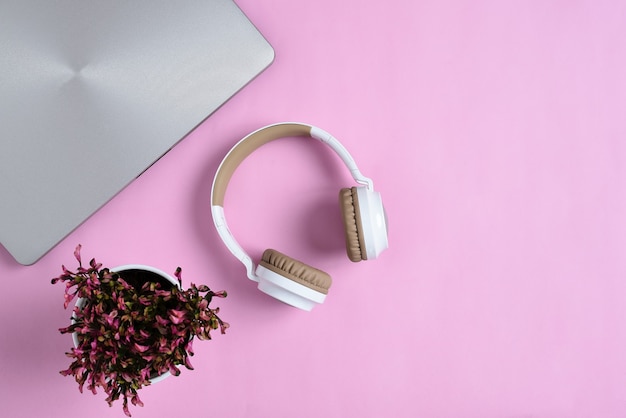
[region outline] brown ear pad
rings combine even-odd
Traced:
[[[266,249],[259,264],[268,269],[274,272],[312,289],[322,293],[327,294],[332,282],[331,277],[326,273],[289,257],[273,249]]]
[[[340,190],[339,197],[345,232],[346,248],[349,259],[354,262],[362,261],[367,259],[367,254],[365,248],[365,244],[362,232],[361,220],[357,192],[357,187],[345,188]]]

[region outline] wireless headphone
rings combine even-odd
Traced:
[[[225,218],[223,205],[227,186],[234,172],[244,159],[261,146],[276,139],[299,136],[312,137],[330,146],[339,156],[348,168],[356,182],[362,186],[340,189],[339,198],[345,232],[347,254],[351,261],[355,262],[377,258],[388,246],[387,219],[380,194],[374,190],[372,180],[363,176],[358,169],[354,160],[342,144],[334,137],[320,128],[300,123],[280,123],[264,127],[251,133],[239,141],[227,154],[218,168],[213,182],[211,202],[213,219],[219,235],[228,249],[246,267],[248,278],[259,283],[258,288],[262,291],[285,303],[304,310],[310,311],[315,305],[324,301],[332,282],[330,276],[326,273],[271,249],[265,251],[256,269],[252,260],[235,239],[229,229]]]

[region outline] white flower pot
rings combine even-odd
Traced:
[[[117,272],[117,273],[128,270],[141,270],[151,272],[161,277],[180,289],[180,285],[177,279],[169,274],[150,266],[137,264],[128,264],[109,269],[112,272]],[[163,380],[172,374],[168,371],[160,375],[154,377],[150,379],[150,383],[156,383]],[[79,309],[83,307],[85,303],[85,298],[78,298],[75,304]],[[78,336],[75,331],[72,335],[73,342],[75,347],[79,347]],[[75,317],[72,313],[72,324],[75,323]]]

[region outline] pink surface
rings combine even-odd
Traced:
[[[4,417],[120,417],[121,404],[108,409],[103,395],[79,394],[74,381],[57,373],[69,364],[64,355],[72,339],[56,331],[68,321],[69,313],[62,308],[62,286],[49,285],[62,263],[71,264],[74,245],[83,243],[83,255],[113,265],[142,262],[170,272],[182,265],[184,279],[228,290],[229,298],[220,301],[222,316],[232,324],[227,334],[196,345],[195,369],[141,391],[146,407],[132,409],[134,417],[626,417],[626,60],[626,4],[620,1],[433,1],[372,2],[320,0],[313,2],[238,0],[242,8],[276,48],[276,63],[35,266],[22,267],[0,248],[0,271],[6,286],[0,297],[0,403]],[[332,151],[313,141],[284,140],[268,145],[248,159],[234,177],[225,203],[233,233],[256,259],[266,247],[274,247],[332,274],[334,283],[326,303],[305,314],[259,293],[213,230],[209,207],[211,179],[224,153],[241,137],[262,125],[293,119],[318,125],[340,139],[381,192],[389,215],[391,248],[377,260],[353,265],[345,256],[336,193],[353,182]]]

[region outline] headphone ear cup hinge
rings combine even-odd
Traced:
[[[368,189],[373,190],[373,181],[369,178],[365,177],[360,171],[354,159],[345,147],[334,137],[329,133],[320,128],[314,126],[310,126],[310,136],[330,146],[337,154],[348,168],[352,176],[357,183],[367,186]]]

